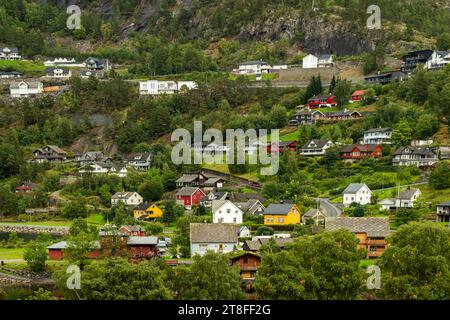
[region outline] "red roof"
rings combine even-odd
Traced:
[[[357,90],[351,95],[354,96],[360,96],[365,94],[365,90]]]

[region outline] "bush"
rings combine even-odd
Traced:
[[[274,233],[274,229],[272,227],[266,226],[260,226],[256,231],[256,233],[254,233],[258,236],[267,235],[273,235]]]

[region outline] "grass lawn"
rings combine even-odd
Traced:
[[[88,218],[87,220],[89,224],[102,225],[104,225],[106,222],[103,215],[99,213],[95,214],[91,214]]]
[[[364,260],[360,260],[360,267],[365,268],[366,268],[371,265],[376,265],[378,260],[379,259],[362,259]]]
[[[23,254],[24,248],[0,248],[0,260],[4,260],[21,259],[23,258]]]
[[[66,260],[56,260],[58,261],[52,260],[48,260],[47,259],[46,264],[48,270],[59,270],[63,268],[69,264],[70,263]],[[26,262],[5,262],[5,267],[10,269],[19,270],[28,270],[28,266]]]
[[[20,222],[0,222],[0,226],[33,226],[52,227],[70,227],[72,223],[72,221],[68,220],[56,220],[54,221],[50,220],[48,221],[40,221]]]
[[[448,189],[440,190],[436,190],[432,189],[429,185],[421,185],[419,187],[422,193],[421,199],[426,202],[431,202],[434,204],[445,202],[450,200],[450,188]]]
[[[42,75],[43,71],[45,70],[45,66],[42,64],[36,64],[35,62],[23,60],[21,61],[13,61],[3,60],[1,61],[0,62],[0,70],[5,71],[16,71],[24,73],[30,75]]]

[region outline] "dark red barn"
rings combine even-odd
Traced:
[[[307,104],[310,109],[324,108],[329,107],[335,107],[337,104],[335,100],[336,100],[336,96],[331,94],[329,95],[316,95],[309,99]]]
[[[183,187],[177,192],[176,197],[176,202],[179,204],[184,205],[186,209],[190,209],[195,205],[199,204],[201,197],[205,196],[205,194],[200,188],[194,187]]]

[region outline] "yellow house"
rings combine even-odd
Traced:
[[[163,210],[154,204],[144,203],[139,204],[141,205],[136,206],[133,210],[133,214],[135,219],[141,219],[143,218],[148,219],[159,218],[163,216]]]
[[[296,204],[287,204],[281,203],[283,204],[271,204],[265,209],[263,213],[264,219],[264,225],[285,225],[296,224],[300,223],[300,211]]]

